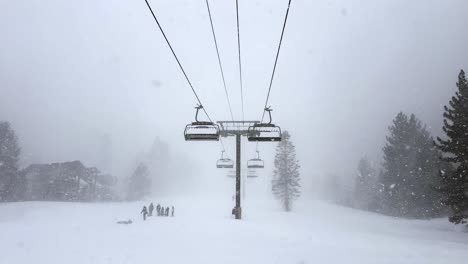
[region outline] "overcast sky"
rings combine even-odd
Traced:
[[[23,151],[22,164],[81,159],[87,165],[98,165],[103,136],[110,136],[112,144],[112,171],[122,177],[132,165],[140,152],[148,151],[156,136],[167,142],[175,156],[190,159],[199,163],[203,173],[202,182],[217,174],[213,164],[220,155],[221,146],[217,143],[192,143],[183,141],[183,127],[193,120],[196,101],[149,12],[143,0],[89,0],[73,1],[51,0],[0,1],[0,120],[10,121],[19,136]],[[312,186],[314,177],[332,172],[345,174],[354,169],[359,158],[365,154],[378,163],[388,126],[399,111],[415,113],[436,134],[441,132],[443,106],[454,93],[457,74],[461,68],[468,69],[468,0],[347,0],[337,1],[293,0],[269,104],[273,109],[274,122],[290,132],[297,149],[306,188]],[[152,0],[151,4],[207,111],[216,120],[230,120],[204,0]],[[258,120],[261,115],[288,0],[240,1],[240,28],[244,83],[245,119]],[[240,89],[238,77],[235,0],[210,0],[212,14],[235,118],[241,119]],[[261,153],[269,167],[262,173],[267,177],[271,172],[275,144],[260,144]],[[244,158],[254,157],[255,144],[245,143]],[[229,155],[234,156],[234,138],[224,141]]]

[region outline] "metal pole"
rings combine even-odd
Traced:
[[[241,157],[241,133],[236,133],[236,200],[235,215],[235,219],[241,219],[242,214],[241,209]]]
[[[245,199],[245,188],[246,176],[247,170],[248,169],[244,168],[242,170],[242,200],[244,203]],[[243,143],[243,147],[245,147],[245,142],[241,142]]]
[[[242,201],[246,200],[245,199],[245,187],[246,175],[246,171],[244,168],[242,171]]]

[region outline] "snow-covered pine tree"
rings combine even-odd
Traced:
[[[439,185],[438,172],[441,165],[438,159],[438,151],[433,145],[433,140],[426,128],[421,123],[413,114],[409,117],[405,114],[400,112],[393,121],[393,126],[390,127],[390,136],[387,137],[387,143],[383,150],[384,152],[383,172],[380,177],[380,181],[384,187],[382,195],[383,212],[391,215],[408,217],[425,218],[435,216],[441,208],[440,203],[440,197],[433,187]]]
[[[448,162],[452,165],[453,170],[445,171],[441,171],[442,185],[441,190],[444,196],[444,204],[448,205],[452,210],[449,221],[456,224],[466,224],[468,221],[468,83],[463,70],[461,70],[458,76],[458,80],[457,84],[458,90],[449,102],[449,107],[445,106],[443,131],[445,132],[447,139],[437,138],[437,146],[443,153],[442,160]]]
[[[416,148],[416,154],[415,173],[414,182],[412,183],[411,208],[412,213],[411,216],[419,218],[427,218],[440,217],[445,212],[447,207],[442,202],[442,195],[437,189],[441,183],[439,173],[442,168],[446,167],[447,163],[439,160],[440,152],[434,144],[434,139],[424,125],[417,127],[415,142]]]
[[[18,167],[19,157],[21,152],[16,134],[8,122],[0,122],[0,201],[11,201],[24,199],[23,198],[26,188],[26,181],[24,175],[19,172]]]
[[[380,181],[384,186],[384,191],[382,195],[383,212],[393,215],[401,215],[406,214],[407,205],[403,196],[406,187],[404,179],[408,178],[409,172],[408,163],[413,162],[406,159],[410,156],[408,152],[409,147],[406,143],[409,137],[408,132],[408,116],[400,111],[393,121],[393,125],[389,128],[390,132],[390,136],[387,136],[387,143],[383,149],[384,154],[383,171],[381,175]]]
[[[136,168],[132,176],[129,178],[127,194],[127,200],[136,200],[141,199],[150,194],[151,186],[151,181],[148,168],[144,163],[140,163]]]
[[[292,208],[292,202],[296,199],[300,197],[300,175],[299,170],[300,166],[296,158],[295,147],[292,143],[288,131],[284,131],[282,137],[282,141],[277,145],[274,163],[275,168],[273,172],[272,189],[273,194],[282,204],[285,211],[290,211]]]

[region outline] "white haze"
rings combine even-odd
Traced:
[[[108,135],[112,143],[111,172],[120,177],[128,176],[139,154],[148,151],[156,137],[168,143],[175,166],[181,167],[171,184],[173,190],[190,191],[190,184],[207,185],[204,190],[215,190],[220,182],[213,179],[213,175],[225,176],[213,167],[221,149],[219,143],[192,143],[183,141],[183,127],[194,118],[195,99],[143,1],[100,0],[63,1],[57,0],[0,1],[0,120],[10,121],[19,136],[23,152],[22,166],[33,163],[81,160],[86,164],[99,166],[103,138]],[[388,125],[398,111],[413,112],[427,124],[433,134],[440,134],[442,109],[455,90],[456,75],[461,68],[468,69],[468,16],[468,2],[464,0],[391,0],[383,1],[363,0],[321,1],[293,0],[269,104],[273,109],[274,123],[291,132],[301,163],[305,194],[312,191],[316,178],[329,172],[345,174],[354,170],[359,158],[365,154],[378,163]],[[216,120],[230,120],[204,1],[184,0],[154,1],[152,5],[157,15],[208,112]],[[258,120],[261,115],[287,2],[283,0],[240,1],[240,20],[244,85],[245,120]],[[238,76],[235,9],[235,1],[212,1],[211,8],[235,118],[240,119],[240,94]],[[268,166],[262,174],[266,184],[272,169],[274,145],[260,144],[261,154]],[[254,155],[254,144],[245,143],[244,160]],[[234,156],[233,138],[224,141],[229,155]]]

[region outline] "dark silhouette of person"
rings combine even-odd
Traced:
[[[132,224],[132,220],[130,219],[127,221],[118,221],[117,224]]]
[[[159,203],[156,208],[157,211],[157,215],[160,216],[161,214],[161,207]]]
[[[149,214],[147,215],[152,216],[153,210],[154,210],[154,206],[152,202],[151,205],[150,203],[148,210],[149,208]]]
[[[146,217],[148,213],[147,208],[148,207],[144,206],[141,212],[142,215],[143,213],[143,220],[146,220]]]
[[[171,217],[174,217],[174,211],[175,209],[173,205],[172,207],[171,210],[172,208],[171,213]]]
[[[166,207],[165,214],[165,216],[169,216],[169,207]]]

